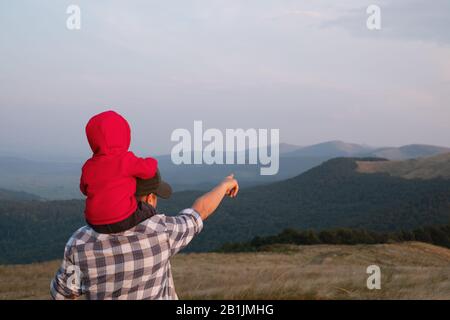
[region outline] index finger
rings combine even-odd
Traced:
[[[239,186],[236,180],[236,183],[233,189],[232,190],[232,195],[234,198],[237,194],[239,190]]]

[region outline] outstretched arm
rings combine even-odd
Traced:
[[[229,195],[230,197],[234,197],[237,195],[239,188],[237,181],[231,175],[227,177],[218,185],[209,192],[203,195],[196,200],[191,208],[181,211],[179,215],[171,217],[166,215],[166,225],[169,238],[170,253],[173,255],[189,244],[193,237],[201,231],[203,227],[203,221],[216,210],[225,195]]]
[[[218,185],[210,191],[197,199],[191,207],[197,212],[198,212],[202,219],[203,220],[207,219],[217,208],[223,199],[225,195],[235,198],[239,190],[239,185],[233,174],[228,176]]]

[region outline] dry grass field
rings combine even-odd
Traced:
[[[276,252],[226,254],[214,253],[190,254],[180,254],[172,260],[176,288],[180,299],[450,299],[450,250],[422,243],[413,242],[398,244],[345,246],[337,245],[297,246],[284,246]],[[39,264],[8,266],[0,266],[0,299],[49,299],[49,283],[59,264],[59,260]],[[366,267],[373,264],[378,265],[381,269],[381,290],[369,290],[366,286]]]

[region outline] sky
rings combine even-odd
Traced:
[[[141,156],[168,153],[173,146],[169,136],[177,128],[193,129],[193,120],[202,120],[205,128],[247,128],[280,129],[280,141],[300,145],[307,145],[330,140],[339,140],[376,146],[397,146],[414,143],[450,146],[450,0],[400,0],[371,1],[357,0],[333,1],[244,0],[94,1],[0,0],[0,154],[43,158],[84,157],[91,154],[83,130],[89,118],[98,112],[113,109],[125,116],[132,126],[132,151]],[[81,30],[70,30],[66,28],[67,6],[77,4],[81,11]],[[373,3],[381,8],[381,30],[368,30],[366,8]]]

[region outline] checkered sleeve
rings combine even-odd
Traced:
[[[74,264],[74,255],[72,254],[72,250],[71,241],[66,245],[63,261],[55,276],[50,285],[50,291],[51,295],[54,300],[59,300],[76,299],[81,296],[82,292],[81,287],[81,273],[79,267]]]
[[[188,245],[195,235],[197,235],[202,230],[203,226],[203,222],[199,214],[194,210],[194,209],[191,208],[182,210],[177,216],[166,217],[166,229],[168,234],[170,251],[171,256],[175,254]]]

